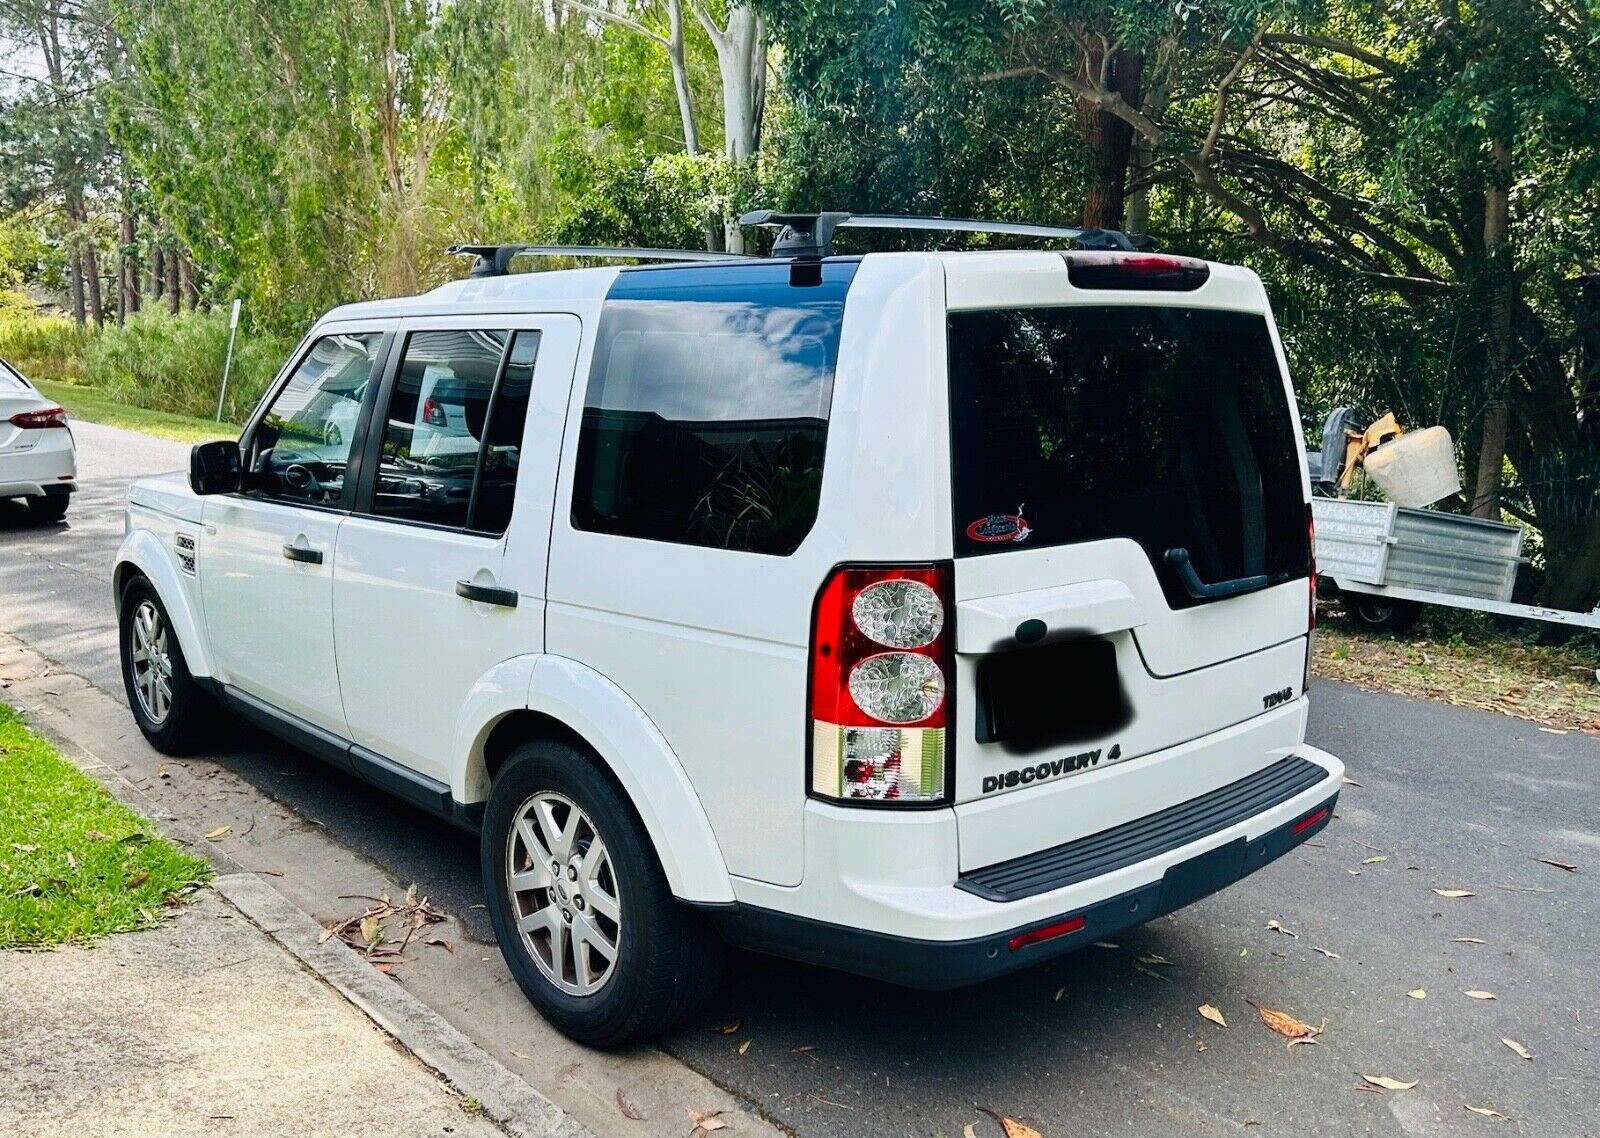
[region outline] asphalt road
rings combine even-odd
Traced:
[[[979,1107],[1022,1119],[1049,1137],[1100,1134],[1600,1134],[1600,824],[1600,743],[1586,734],[1551,734],[1510,718],[1320,683],[1314,684],[1311,741],[1343,757],[1358,785],[1345,788],[1336,822],[1315,842],[1231,889],[1101,948],[1089,948],[1044,968],[964,991],[931,996],[781,962],[742,956],[704,1019],[663,1046],[799,1135],[947,1135],[1000,1133]],[[110,560],[121,533],[120,502],[128,478],[184,464],[185,446],[86,423],[77,427],[83,489],[63,525],[36,528],[15,504],[0,502],[0,627],[107,690],[120,693],[109,592]],[[487,941],[471,839],[243,728],[215,759],[403,880],[413,880]],[[1316,1045],[1290,1048],[1257,1021],[1251,1001],[1327,1027]],[[1410,1091],[1363,1091],[1362,1074],[1419,1082]],[[1226,1030],[1197,1016],[1203,1002],[1222,1009]],[[1533,860],[1543,856],[1579,865],[1575,874]],[[1501,1038],[1522,1043],[1535,1058],[1520,1059]],[[1471,890],[1469,898],[1440,898],[1435,888]],[[1468,1105],[1501,1111],[1509,1120],[1469,1112]],[[1496,1000],[1471,1000],[1464,990],[1493,991]],[[1139,964],[1152,953],[1172,964]],[[707,1029],[739,1022],[731,1035]]]

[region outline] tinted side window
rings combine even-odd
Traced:
[[[507,363],[495,392],[485,430],[479,475],[469,520],[469,529],[490,534],[502,534],[509,524],[534,371],[541,335],[536,331],[520,331],[515,333]]]
[[[820,285],[793,287],[788,264],[627,271],[619,276],[602,314],[581,426],[572,514],[578,529],[677,543],[785,555],[794,551],[816,520],[834,372],[845,295],[855,264],[824,264]]]
[[[278,499],[330,506],[340,505],[348,460],[361,403],[384,334],[374,333],[329,336],[318,340],[271,403],[253,435],[245,465],[245,490],[254,494]]]
[[[505,353],[508,333],[494,330],[422,331],[409,336],[385,413],[381,455],[372,507],[374,514],[459,528],[467,525],[472,489],[492,391]]]

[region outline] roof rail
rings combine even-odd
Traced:
[[[830,255],[834,231],[842,228],[985,233],[1040,237],[1074,241],[1086,249],[1153,250],[1157,243],[1146,235],[1129,236],[1117,231],[986,220],[890,215],[858,215],[845,212],[789,213],[761,210],[748,213],[739,219],[742,225],[780,228],[772,251],[774,256],[791,256],[799,258],[819,258]]]
[[[717,261],[746,259],[746,255],[733,253],[634,247],[617,247],[513,244],[501,245],[463,245],[448,247],[447,254],[454,256],[471,256],[475,259],[468,275],[469,279],[509,275],[509,264],[517,256],[563,257],[579,257],[671,261]]]

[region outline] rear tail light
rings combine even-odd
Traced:
[[[1209,266],[1205,261],[1195,258],[1147,253],[1111,251],[1075,252],[1065,253],[1070,283],[1077,288],[1111,290],[1189,291],[1200,288],[1209,279]]]
[[[1316,535],[1314,517],[1311,506],[1307,504],[1309,597],[1308,628],[1305,661],[1302,684],[1302,694],[1309,692],[1309,684],[1315,631],[1317,623],[1317,602],[1318,578],[1315,548]]]
[[[437,427],[443,427],[447,425],[446,414],[442,405],[430,397],[424,400],[422,415],[423,422],[428,426]]]
[[[1012,937],[1008,941],[1008,949],[1014,952],[1027,946],[1081,931],[1085,927],[1086,917],[1079,915],[1053,924],[1033,929]]]
[[[836,801],[913,805],[941,804],[949,799],[946,732],[950,722],[953,640],[950,618],[952,566],[946,564],[915,568],[842,567],[834,571],[818,594],[812,640],[810,710],[811,736],[810,784],[813,795]]]
[[[22,429],[66,428],[68,424],[64,409],[58,406],[21,412],[11,415],[9,421],[12,425]]]
[[[1322,807],[1292,825],[1292,835],[1298,835],[1324,821],[1329,815],[1328,807]]]

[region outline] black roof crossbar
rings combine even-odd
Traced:
[[[584,257],[668,261],[718,261],[746,259],[746,255],[733,253],[634,247],[616,247],[514,244],[502,245],[463,245],[451,246],[446,253],[455,256],[470,256],[475,258],[468,279],[509,275],[510,262],[519,256],[560,257]]]
[[[1085,249],[1133,251],[1155,249],[1155,241],[1144,235],[1129,236],[1115,230],[1089,229],[1012,222],[949,218],[884,215],[858,215],[845,212],[828,212],[808,214],[758,210],[739,218],[742,225],[780,228],[772,251],[773,255],[803,258],[820,258],[830,255],[834,231],[841,228],[882,229],[886,230],[984,233],[1038,237],[1073,241]]]

